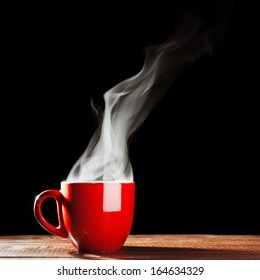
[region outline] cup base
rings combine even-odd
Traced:
[[[76,242],[73,242],[72,238],[71,241],[71,242],[74,247],[75,248],[78,255],[82,254],[93,253],[106,253],[113,252],[117,251],[123,247],[123,245],[117,246],[112,247],[114,248],[96,247],[97,248],[90,246],[82,246],[82,247],[76,244]],[[82,248],[79,248],[80,247]]]
[[[117,249],[107,250],[78,250],[76,251],[77,255],[91,254],[101,254],[112,253],[117,251],[121,249],[123,247],[121,247]]]

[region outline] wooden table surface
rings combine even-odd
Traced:
[[[164,259],[205,260],[227,260],[232,259],[237,260],[241,259],[256,260],[260,260],[260,235],[185,235],[176,234],[172,235],[130,235],[122,249],[112,252],[89,252],[78,254],[69,240],[50,235],[32,235],[10,236],[0,236],[0,258],[18,258],[29,259],[33,258],[40,259],[44,258],[57,259],[128,259],[140,259],[144,260],[149,259],[160,260]]]

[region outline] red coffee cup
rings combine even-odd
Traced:
[[[69,237],[78,251],[94,250],[95,251],[109,251],[116,250],[122,247],[130,232],[132,225],[134,213],[135,193],[135,182],[118,182],[108,181],[106,182],[61,182],[61,191],[55,190],[47,190],[38,195],[35,200],[34,207],[34,213],[36,218],[40,225],[52,234],[62,237]],[[41,210],[42,202],[47,198],[54,198],[57,204],[58,218],[59,226],[55,226],[49,223],[44,217]]]

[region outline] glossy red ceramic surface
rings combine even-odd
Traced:
[[[107,251],[116,250],[122,247],[130,232],[132,225],[134,212],[135,190],[135,183],[131,182],[127,183],[114,182],[72,183],[62,182],[60,191],[56,190],[48,190],[41,193],[35,200],[34,209],[35,216],[38,222],[47,230],[51,233],[63,237],[69,237],[76,248],[80,251],[90,250]],[[56,227],[50,224],[44,217],[41,210],[43,200],[52,196],[57,203],[59,226]]]

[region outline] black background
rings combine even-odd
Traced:
[[[4,56],[3,92],[1,100],[2,128],[1,137],[2,141],[2,177],[0,213],[1,217],[0,234],[43,234],[48,233],[39,226],[33,215],[33,204],[35,196],[45,189],[59,189],[60,181],[65,180],[72,166],[85,149],[95,129],[95,125],[90,106],[90,97],[102,105],[103,93],[119,82],[137,73],[142,68],[145,47],[163,42],[171,33],[182,12],[190,9],[204,19],[210,18],[219,1],[175,1],[167,5],[160,1],[144,8],[133,3],[117,5],[99,3],[94,7],[58,6],[18,6],[10,8],[5,25]],[[175,81],[133,137],[129,151],[136,184],[136,201],[135,216],[132,233],[181,233],[260,234],[258,187],[259,189],[259,151],[257,89],[256,53],[254,43],[253,18],[244,5],[233,1],[225,36],[213,53],[193,63],[187,71]],[[48,219],[55,221],[55,203],[50,201],[43,207]]]

